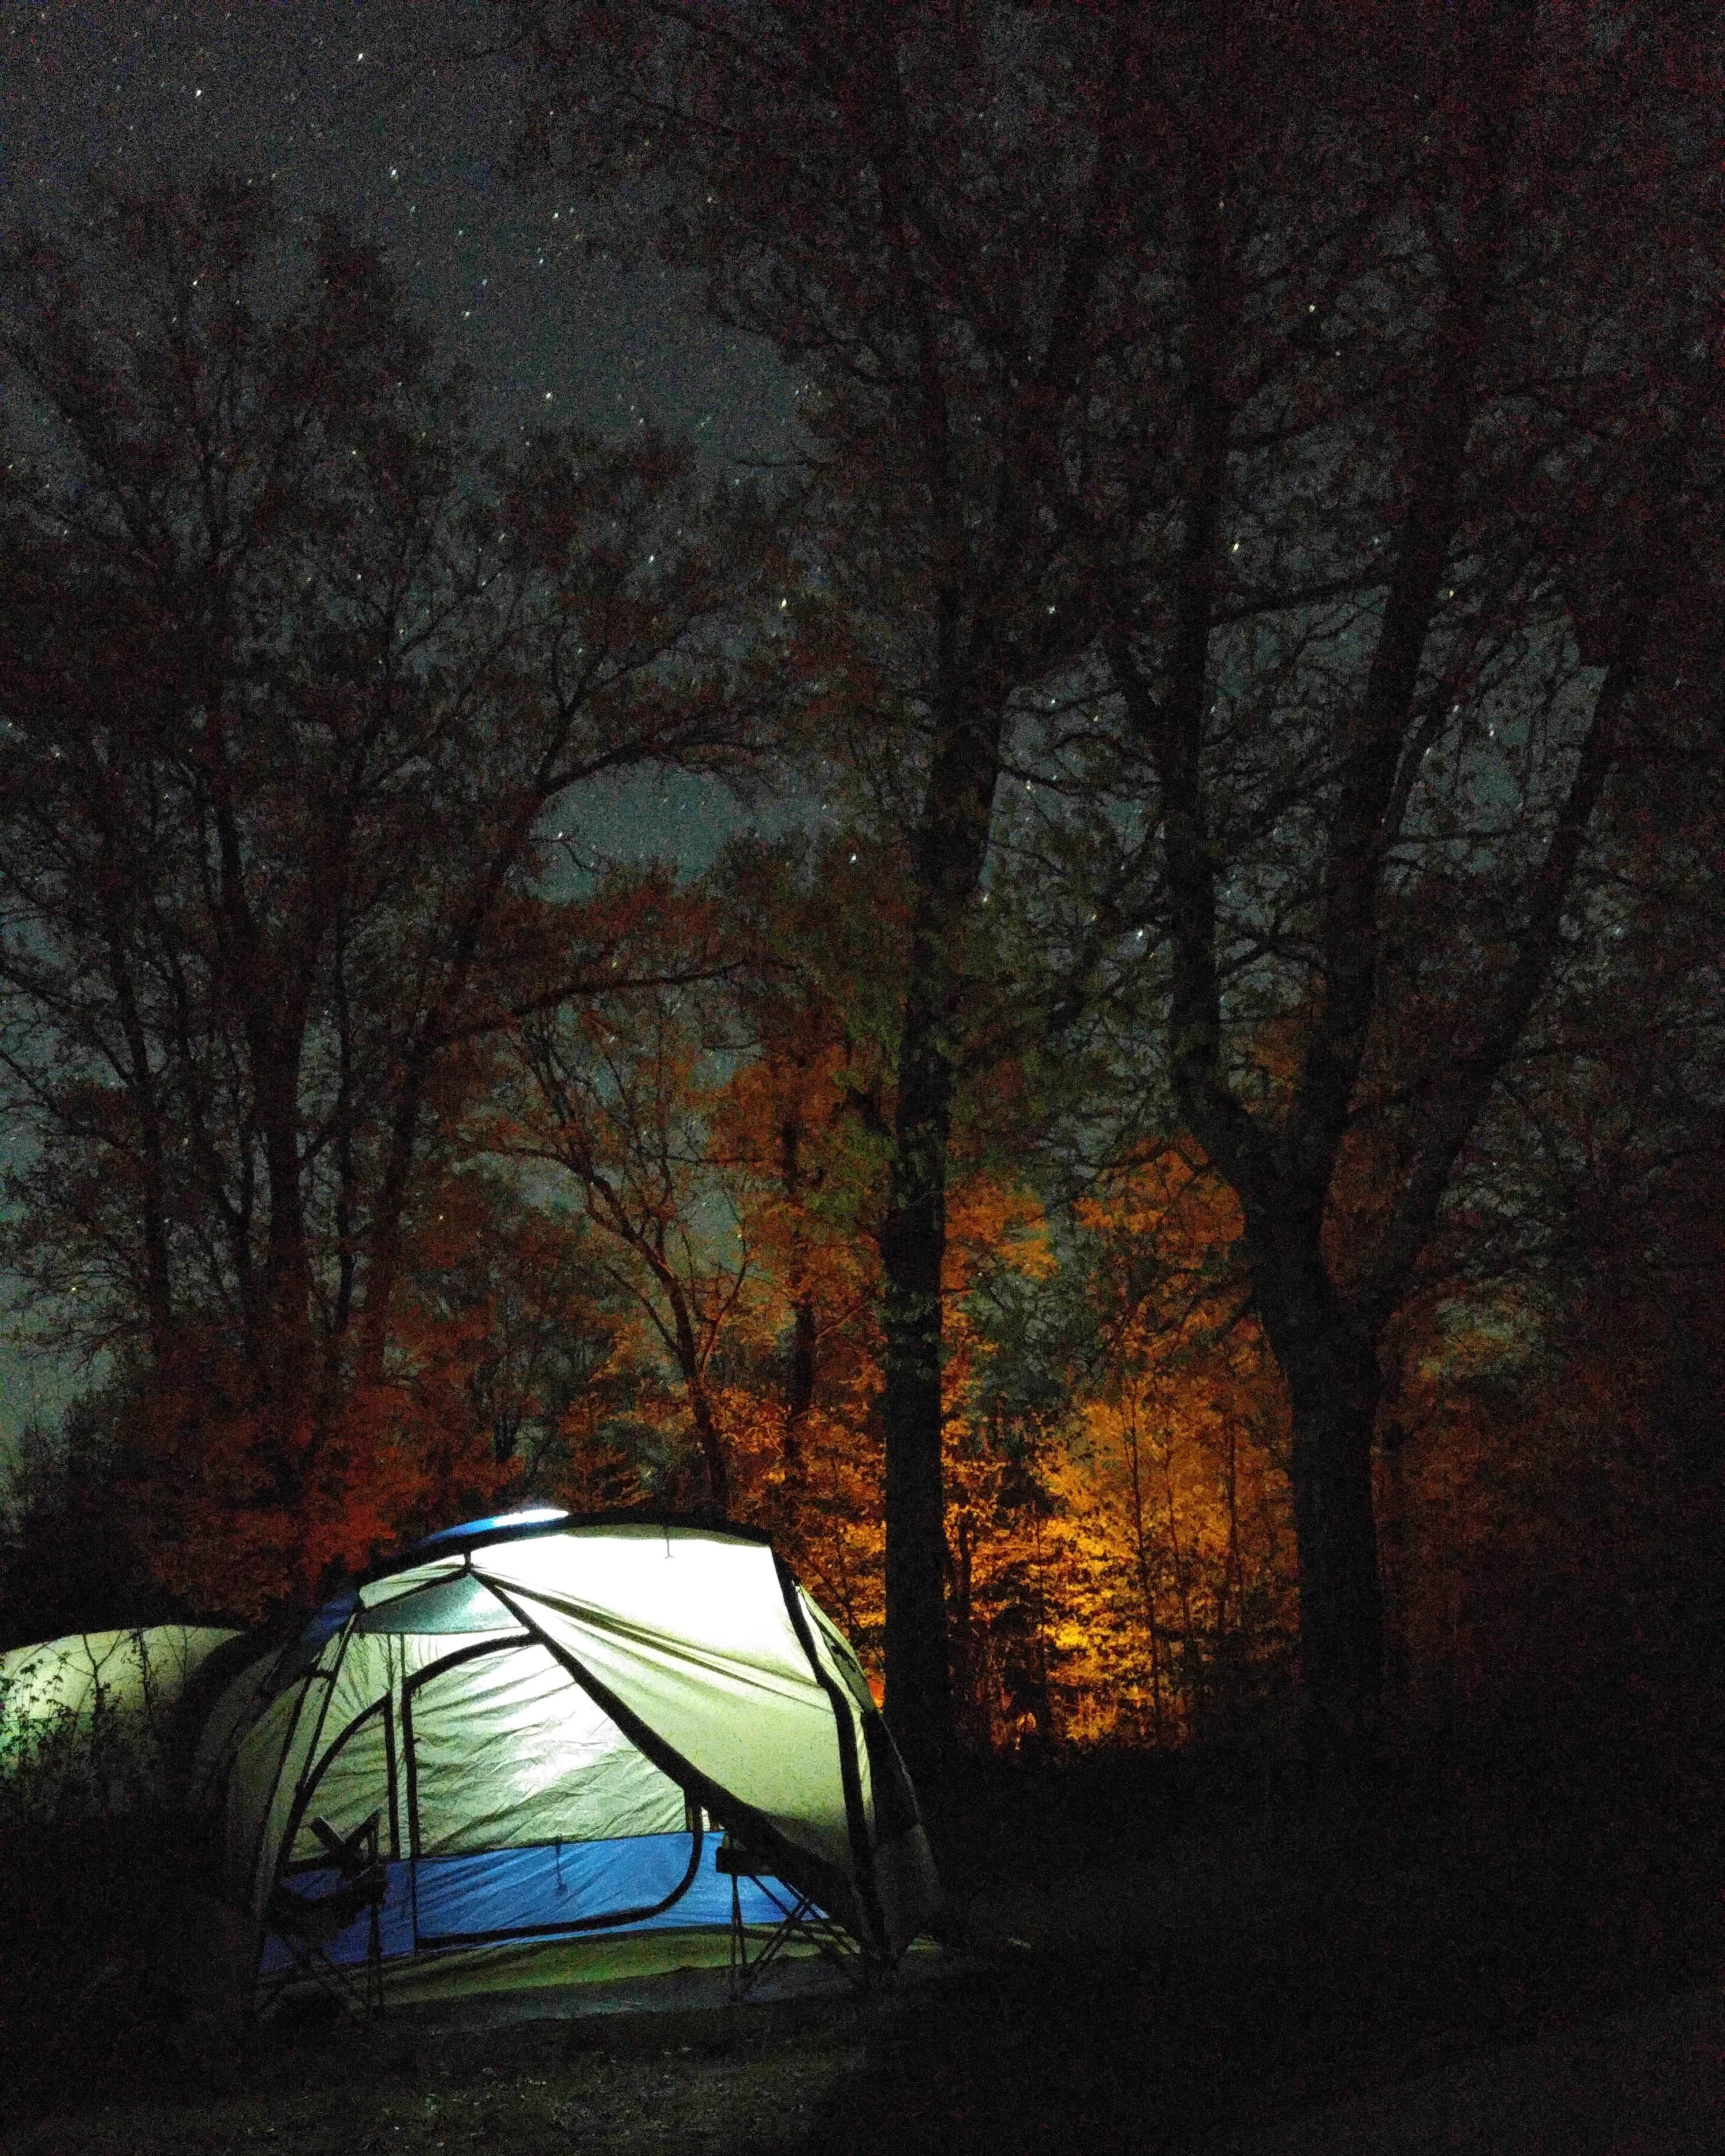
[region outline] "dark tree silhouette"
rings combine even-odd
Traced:
[[[1289,1387],[1308,1738],[1317,1753],[1355,1758],[1373,1744],[1384,1651],[1371,1468],[1384,1330],[1409,1291],[1462,1152],[1565,947],[1606,925],[1579,882],[1599,815],[1626,800],[1635,761],[1672,750],[1699,625],[1718,620],[1721,568],[1703,515],[1718,479],[1717,178],[1697,151],[1712,56],[1668,18],[1630,15],[1608,51],[1594,26],[1507,6],[1384,11],[1354,45],[1340,19],[1312,38],[1276,17],[1194,18],[1139,46],[1150,139],[1177,143],[1151,259],[1165,279],[1159,394],[1115,399],[1107,514],[1074,492],[1111,601],[1100,641],[1127,747],[1153,772],[1169,956],[1163,1007],[1168,1071],[1178,1111],[1240,1199],[1255,1306]],[[1268,1086],[1246,1050],[1274,1031],[1281,1068]],[[1136,486],[1133,458],[1154,465],[1155,488]],[[1354,1204],[1368,1156],[1371,1204]]]
[[[593,778],[648,765],[706,768],[753,752],[762,703],[750,685],[745,594],[765,571],[739,495],[719,536],[675,453],[652,441],[615,449],[547,436],[506,466],[481,465],[465,433],[458,387],[442,381],[377,259],[328,227],[301,270],[280,251],[260,189],[219,181],[193,199],[167,193],[102,203],[81,254],[28,234],[6,250],[4,359],[16,418],[0,499],[10,573],[0,609],[0,981],[10,1108],[38,1151],[13,1178],[15,1260],[75,1337],[174,1373],[175,1400],[219,1396],[230,1427],[255,1432],[259,1461],[240,1509],[277,1522],[264,1537],[300,1575],[388,1526],[357,1501],[371,1438],[342,1420],[356,1394],[388,1389],[394,1305],[418,1197],[483,1065],[476,1047],[518,1014],[607,979],[635,902],[557,908],[538,894],[558,807]]]
[[[911,891],[902,955],[889,1196],[880,1238],[885,1273],[887,1713],[918,1774],[936,1774],[953,1743],[942,1585],[946,1559],[941,1457],[942,1283],[949,1143],[971,993],[966,940],[980,891],[1015,694],[1079,647],[1081,616],[1048,598],[1065,584],[1069,543],[1045,512],[1049,470],[1060,425],[1083,401],[1081,324],[1101,276],[1111,198],[1070,160],[1058,128],[1044,121],[1020,135],[1001,125],[1024,79],[1015,58],[970,10],[865,8],[827,0],[799,8],[648,6],[629,18],[586,6],[513,8],[541,89],[527,115],[524,163],[567,167],[614,188],[649,167],[669,249],[703,272],[711,304],[723,320],[773,342],[810,377],[812,454],[801,495],[803,548],[819,566],[827,603],[801,657],[816,707],[832,715],[840,744],[890,771],[886,792]],[[1009,366],[979,352],[975,311],[994,300],[1014,339]]]
[[[1071,983],[1111,959],[1122,923],[1159,922],[1168,966],[1153,975],[1173,1101],[1242,1203],[1255,1300],[1291,1394],[1309,1730],[1319,1753],[1370,1748],[1383,1650],[1371,1479],[1380,1341],[1428,1240],[1461,1152],[1567,941],[1587,929],[1575,880],[1630,746],[1654,743],[1717,597],[1702,508],[1714,482],[1717,176],[1709,152],[1719,33],[1706,13],[1631,7],[1605,20],[1497,0],[1453,9],[1146,7],[643,6],[628,13],[571,3],[511,7],[538,72],[526,151],[662,210],[662,244],[701,272],[720,318],[772,341],[810,382],[809,541],[851,639],[822,677],[847,682],[861,743],[902,739],[913,753],[898,792],[911,880],[886,1260],[889,1712],[919,1767],[939,1761],[952,1731],[941,1619],[940,1285],[947,1150],[971,998],[967,950],[1005,767],[1111,803]],[[1394,1156],[1390,1199],[1366,1247],[1338,1248],[1337,1188],[1367,1138]],[[1026,695],[1065,668],[1068,723],[1029,716]],[[1248,1050],[1270,1028],[1284,1045],[1273,1084]],[[1044,1021],[1059,1024],[1083,1001],[1070,983]]]

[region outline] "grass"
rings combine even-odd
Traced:
[[[1199,2150],[1517,2039],[1589,2023],[1722,1976],[1720,1774],[1668,1756],[1519,1772],[1352,1804],[1297,1793],[1249,1798],[1201,1766],[1119,1759],[980,1773],[958,1797],[946,1866],[967,1948],[939,1981],[860,2008],[847,2001],[450,2031],[393,2015],[378,2026],[225,2028],[155,1992],[135,1945],[184,1880],[142,1864],[125,1835],[79,1855],[9,1842],[1,1859],[0,2022],[7,2029],[5,2150],[116,2152],[534,2150],[577,2143],[585,2151],[858,2149],[1009,2152],[1050,2146]]]

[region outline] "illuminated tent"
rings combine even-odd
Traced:
[[[217,1706],[199,1758],[219,1810],[226,1897],[262,1936],[264,1976],[285,1958],[270,1928],[281,1891],[311,1897],[336,1886],[328,1852],[376,1815],[387,1883],[379,1914],[382,1957],[393,1979],[498,1969],[500,1953],[531,1941],[579,1941],[597,1950],[562,1958],[561,1976],[609,1973],[724,1957],[696,1951],[691,1934],[730,1923],[732,1880],[713,1861],[724,1830],[773,1878],[811,1897],[873,1956],[896,1958],[933,1912],[938,1891],[913,1794],[850,1647],[757,1533],[746,1528],[638,1516],[580,1518],[543,1510],[472,1523],[429,1537],[394,1568],[327,1605],[285,1657],[254,1666]],[[362,1961],[370,1944],[370,1912],[326,1949],[337,1963]],[[776,1914],[752,1881],[744,1919]]]
[[[174,1804],[179,1799],[182,1702],[213,1654],[242,1636],[231,1630],[167,1625],[70,1635],[0,1653],[0,1774],[7,1799],[28,1814],[110,1815]]]

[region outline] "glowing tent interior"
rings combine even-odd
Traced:
[[[393,1568],[327,1604],[286,1653],[260,1661],[229,1686],[209,1719],[194,1779],[218,1817],[225,1898],[252,1926],[264,1984],[289,1964],[279,1912],[284,1892],[302,1902],[340,1891],[330,1851],[354,1837],[376,1836],[372,1904],[323,1948],[338,1967],[378,1956],[394,1977],[435,1967],[438,1989],[495,1978],[501,1955],[534,1941],[634,1942],[633,1959],[600,1951],[564,1959],[562,1977],[724,1958],[696,1950],[692,1934],[730,1926],[732,1879],[716,1866],[721,1832],[751,1852],[751,1866],[816,1903],[875,1960],[895,1959],[937,1909],[939,1890],[912,1792],[852,1650],[757,1532],[737,1527],[637,1515],[577,1518],[544,1508],[451,1528],[418,1545]],[[744,1921],[776,1916],[764,1890],[745,1880]]]

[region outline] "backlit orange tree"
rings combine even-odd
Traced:
[[[1079,1409],[1084,1455],[1113,1569],[1112,1602],[1131,1615],[1120,1642],[1116,1694],[1127,1727],[1158,1745],[1191,1737],[1234,1737],[1286,1699],[1296,1633],[1286,1392],[1250,1303],[1238,1205],[1191,1142],[1147,1147],[1078,1204],[1083,1263],[1100,1332],[1096,1385]]]

